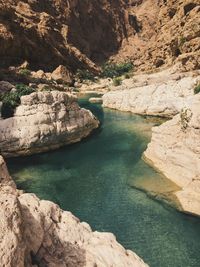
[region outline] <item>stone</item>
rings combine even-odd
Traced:
[[[101,104],[103,103],[103,99],[100,97],[91,97],[89,100],[90,103],[94,103]]]
[[[19,69],[28,69],[29,67],[29,62],[25,60],[18,68]]]
[[[35,267],[40,266],[53,267],[64,266],[79,267],[92,267],[96,266],[103,267],[108,267],[112,266],[119,267],[149,267],[135,253],[129,250],[125,250],[116,240],[115,236],[110,233],[93,232],[88,224],[84,222],[80,222],[79,219],[69,212],[61,210],[59,206],[49,201],[40,200],[34,194],[26,193],[19,193],[15,186],[10,186],[14,183],[9,175],[3,158],[0,155],[0,176],[6,178],[3,183],[0,181],[0,201],[1,205],[0,214],[0,252],[1,266],[10,267]],[[13,189],[9,192],[4,189],[10,187]]]
[[[76,97],[69,93],[57,91],[45,92],[35,92],[29,95],[21,97],[21,105],[17,107],[14,116],[8,119],[0,120],[0,149],[3,156],[9,157],[34,154],[55,149],[65,145],[77,142],[90,134],[93,130],[99,126],[99,122],[90,111],[79,107]]]
[[[47,78],[45,72],[43,70],[39,70],[36,72],[32,71],[31,74],[32,77],[36,79],[46,79]]]
[[[187,101],[194,95],[194,89],[195,85],[200,79],[200,75],[195,76],[191,73],[188,74],[181,77],[180,74],[173,75],[166,70],[162,72],[148,75],[140,75],[136,76],[132,79],[125,80],[119,90],[111,91],[103,95],[103,106],[123,111],[129,111],[136,114],[168,117],[172,117],[181,111],[181,109],[185,106]]]
[[[146,160],[154,167],[160,171],[169,179],[178,185],[181,189],[175,193],[175,195],[181,206],[181,211],[182,211],[196,215],[200,215],[200,107],[200,94],[197,94],[187,102],[184,109],[177,115],[173,119],[168,121],[160,126],[152,128],[152,138],[150,143],[144,154]]]
[[[112,84],[113,84],[113,80],[109,78],[105,79],[101,78],[100,79],[94,82],[91,81],[88,85],[88,82],[84,81],[80,84],[75,84],[79,86],[76,86],[82,94],[83,93],[90,93],[103,94],[109,91]]]
[[[15,89],[15,86],[10,83],[6,81],[0,81],[0,93],[10,92],[14,87]]]
[[[134,62],[138,70],[149,70],[171,66],[185,53],[185,59],[189,56],[190,60],[179,60],[184,63],[180,68],[184,70],[198,69],[199,65],[198,61],[199,55],[199,31],[200,17],[199,13],[200,7],[199,0],[189,0],[163,1],[143,0],[135,0],[129,1],[121,0],[90,1],[83,6],[80,1],[72,0],[70,2],[63,0],[56,0],[48,1],[46,5],[42,5],[40,1],[27,1],[23,0],[19,1],[3,0],[0,5],[2,17],[0,28],[1,47],[0,54],[1,61],[0,62],[1,67],[7,67],[14,64],[20,64],[22,60],[27,60],[30,64],[30,68],[42,68],[46,71],[50,71],[61,64],[65,65],[74,71],[78,69],[89,69],[95,73],[99,73],[99,68],[96,64],[104,62],[109,59],[115,62],[124,62],[128,60]],[[15,18],[15,27],[12,27],[12,20],[8,20],[3,14],[7,14],[10,18]],[[90,10],[89,15],[91,20],[88,20],[88,15],[86,10]],[[114,56],[109,58],[109,54]]]
[[[69,84],[69,85],[73,83],[73,77],[71,73],[65,66],[61,65],[58,67],[52,72],[51,77],[53,79],[59,82],[61,82]]]

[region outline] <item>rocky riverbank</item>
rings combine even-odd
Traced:
[[[23,96],[21,98],[21,103],[15,110],[14,116],[6,119],[0,120],[0,150],[2,155],[6,157],[10,157],[33,154],[55,149],[65,145],[77,142],[90,134],[93,130],[99,126],[99,122],[90,111],[79,107],[76,97],[69,93],[54,91],[49,92],[35,92],[29,95]]]
[[[172,74],[173,70],[171,69],[159,73],[151,74],[136,75],[132,79],[124,80],[121,86],[116,87],[115,89],[107,93],[103,96],[103,106],[106,107],[123,111],[129,111],[136,114],[157,116],[168,117],[172,117],[181,111],[182,108],[184,108],[187,102],[192,102],[194,91],[195,84],[197,84],[200,80],[200,76],[198,72],[194,73],[184,73]]]
[[[167,71],[153,74],[145,74],[134,77],[135,81],[134,84],[133,79],[125,80],[122,85],[118,87],[115,91],[110,91],[103,96],[103,106],[124,111],[129,111],[137,114],[167,117],[173,119],[153,129],[152,139],[144,156],[147,162],[160,171],[169,179],[176,183],[182,189],[174,193],[180,205],[176,205],[182,211],[200,216],[200,148],[200,119],[200,112],[199,108],[200,104],[200,94],[194,95],[194,91],[195,85],[199,83],[200,77],[198,72],[173,74],[171,69]]]
[[[196,102],[193,102],[191,106],[188,102],[188,106],[171,120],[158,127],[154,127],[153,130],[151,142],[144,154],[146,160],[165,175],[169,179],[176,183],[181,189],[174,193],[181,206],[180,209],[185,212],[194,214],[200,216],[200,110],[199,106],[200,102],[200,95],[198,94],[195,98]]]
[[[16,189],[15,183],[9,175],[3,158],[0,155],[0,176],[1,180],[0,187],[0,197],[1,205],[0,214],[1,218],[0,223],[0,251],[1,265],[8,267],[32,267],[47,266],[51,267],[66,266],[74,267],[81,266],[93,267],[91,266],[108,267],[113,266],[120,267],[122,266],[127,267],[148,267],[136,254],[131,251],[125,249],[118,243],[113,235],[109,233],[105,233],[93,232],[88,224],[80,221],[69,212],[61,210],[57,205],[51,202],[38,199],[34,194],[24,193]]]

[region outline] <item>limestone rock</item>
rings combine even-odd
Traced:
[[[130,79],[119,88],[122,90],[117,90],[106,93],[103,97],[103,106],[119,110],[126,111],[130,111],[136,114],[149,115],[168,117],[172,117],[181,111],[181,110],[193,95],[194,94],[193,90],[196,83],[200,80],[200,76],[193,77],[190,73],[189,76],[183,77],[174,76],[173,80],[171,75],[164,78],[162,73],[157,73],[152,75],[142,75],[142,82],[140,78],[137,82],[137,77]]]
[[[171,120],[158,127],[153,128],[153,132],[151,142],[144,154],[147,161],[162,172],[166,177],[174,182],[181,187],[180,191],[176,192],[176,196],[182,207],[183,211],[197,215],[200,215],[200,107],[199,109],[200,101],[200,94],[195,95],[191,101],[187,102],[184,110],[183,110]]]
[[[42,70],[38,70],[37,72],[33,72],[35,71],[31,72],[31,76],[36,79],[46,79],[47,77],[44,71]]]
[[[98,127],[99,123],[90,111],[79,107],[76,97],[68,93],[56,91],[49,92],[36,92],[26,96],[21,96],[21,105],[17,107],[14,116],[8,119],[0,120],[0,148],[2,155],[8,157],[12,156],[27,155],[46,151],[58,148],[64,145],[74,143],[79,141],[90,134],[92,130]]]
[[[0,252],[1,266],[10,267],[18,266],[20,267],[24,267],[24,259],[25,247],[23,242],[22,227],[22,220],[20,206],[19,202],[15,194],[3,193],[0,189],[0,201],[1,205],[0,214]]]
[[[16,189],[12,188],[12,191],[8,192],[3,187],[11,187],[9,182],[14,183],[11,179],[7,171],[5,163],[0,155],[0,176],[9,178],[0,183],[0,201],[1,205],[0,214],[0,252],[1,266],[10,267],[34,267],[38,266],[55,267],[63,267],[67,266],[72,267],[92,267],[96,266],[103,267],[108,267],[112,266],[119,267],[148,267],[134,252],[125,249],[117,242],[115,236],[109,233],[105,233],[93,232],[88,224],[80,221],[69,212],[61,210],[56,204],[48,201],[40,200],[33,194],[19,194]]]
[[[72,84],[73,81],[73,77],[69,70],[67,70],[67,68],[65,66],[61,65],[59,67],[55,69],[51,75],[52,79],[53,79],[59,82],[60,80],[60,82],[64,82],[68,84]]]
[[[91,97],[89,100],[90,103],[95,103],[102,104],[103,102],[102,98],[100,97]]]

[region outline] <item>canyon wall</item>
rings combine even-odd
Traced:
[[[42,68],[46,70],[51,70],[61,64],[65,65],[72,69],[76,68],[87,67],[95,71],[95,65],[92,61],[97,61],[108,56],[106,55],[117,51],[123,38],[125,38],[127,33],[122,0],[90,1],[86,0],[82,1],[72,0],[55,0],[51,1],[43,0],[9,0],[7,1],[0,1],[0,49],[1,65],[7,66],[27,60],[35,69]]]
[[[117,60],[132,59],[137,69],[144,70],[150,70],[165,66],[170,66],[177,63],[180,69],[184,71],[192,70],[200,68],[199,55],[200,57],[200,4],[198,0],[173,0],[169,1],[163,0],[145,0],[141,1],[130,1],[126,8],[129,15],[129,21],[132,21],[131,25],[138,31],[134,34],[130,34],[128,38],[124,40],[117,56]]]
[[[198,0],[177,0],[173,1],[157,0],[108,0],[100,1],[54,0],[50,1],[32,0],[0,0],[0,47],[1,67],[18,64],[26,60],[30,63],[31,68],[40,69],[51,71],[61,63],[72,70],[85,67],[93,71],[98,71],[98,65],[110,58],[116,61],[132,60],[137,69],[142,70],[148,70],[170,65],[178,62],[183,70],[199,69],[200,65],[198,60],[200,48],[200,5]]]

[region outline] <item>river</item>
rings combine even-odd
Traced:
[[[32,192],[41,198],[51,200],[57,203],[64,209],[70,211],[82,220],[88,222],[94,230],[111,232],[115,234],[119,242],[128,249],[132,249],[152,267],[200,267],[200,219],[179,212],[162,202],[156,200],[135,187],[144,189],[148,188],[152,191],[168,192],[175,189],[175,185],[165,179],[141,160],[142,154],[150,140],[151,134],[151,127],[161,122],[157,119],[147,118],[117,111],[106,109],[102,109],[100,105],[89,104],[86,98],[81,98],[79,104],[92,110],[101,121],[101,127],[88,138],[79,143],[51,152],[22,158],[12,159],[8,161],[9,170],[16,181],[18,188],[23,189],[27,192]]]

